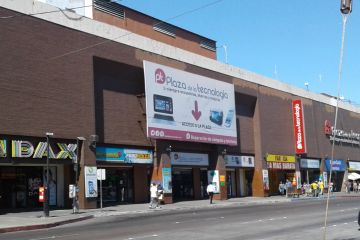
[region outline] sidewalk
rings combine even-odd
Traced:
[[[162,205],[160,209],[149,209],[149,204],[138,204],[120,205],[95,209],[80,210],[80,214],[72,214],[72,209],[58,210],[50,210],[50,217],[44,219],[42,211],[11,213],[0,214],[0,233],[30,230],[48,228],[98,217],[114,216],[119,215],[151,214],[155,212],[159,213],[162,212],[186,210],[206,208],[214,208],[230,206],[246,206],[262,204],[274,204],[282,202],[288,202],[304,200],[325,200],[327,196],[326,194],[318,198],[301,196],[298,198],[287,198],[283,196],[259,197],[254,197],[232,198],[228,200],[220,201],[214,200],[215,204],[210,205],[208,200],[199,200],[178,202],[166,205]],[[332,199],[340,197],[360,197],[360,194],[333,193],[331,196]]]

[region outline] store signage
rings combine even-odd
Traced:
[[[295,163],[287,162],[267,162],[267,165],[268,169],[278,169],[291,170],[295,169]]]
[[[335,160],[335,158],[332,162],[332,171],[341,171],[341,172],[346,170],[345,162],[342,160]],[[331,163],[330,165],[331,160],[330,159],[326,159],[325,162],[325,164],[327,171],[330,171],[330,169]]]
[[[170,153],[171,163],[173,165],[180,165],[199,166],[207,166],[209,165],[209,161],[208,154],[189,153],[181,152],[172,152]]]
[[[254,156],[249,156],[231,155],[225,155],[224,158],[226,167],[254,167]]]
[[[97,167],[91,166],[85,166],[85,194],[86,198],[91,198],[96,197],[98,196],[97,177]]]
[[[47,156],[47,142],[40,142],[36,145],[29,141],[19,140],[11,140],[11,157],[15,158],[42,158]],[[54,159],[76,159],[76,154],[75,152],[77,148],[77,144],[73,144],[57,143],[59,151],[55,154],[54,150],[52,145],[49,145],[49,158]],[[0,140],[0,157],[8,157],[7,150],[7,140]]]
[[[106,180],[106,169],[97,169],[97,180]]]
[[[349,162],[349,170],[358,171],[360,171],[360,162],[350,161]]]
[[[303,110],[302,101],[300,100],[293,100],[292,102],[293,122],[294,131],[295,143],[295,148],[296,154],[302,154],[306,153],[305,135],[304,128]]]
[[[172,186],[171,182],[172,178],[171,168],[162,168],[162,177],[163,189],[164,193],[172,193]]]
[[[147,137],[158,139],[168,139],[182,141],[210,143],[212,144],[237,145],[236,116],[235,109],[234,88],[233,84],[231,84],[157,64],[152,62],[144,61],[144,68],[146,99]]]
[[[217,170],[208,170],[208,184],[213,184],[215,186],[215,190],[214,193],[220,193],[220,188],[219,175],[219,171]]]
[[[118,147],[106,147],[100,146],[102,147],[96,147],[96,159],[100,161],[111,161],[125,163],[130,164],[134,163],[143,164],[152,164],[153,162],[153,155],[152,150],[140,149],[116,148]]]
[[[320,168],[320,160],[312,159],[300,159],[300,166],[301,168],[318,169]]]
[[[295,156],[289,155],[281,155],[267,154],[266,157],[266,161],[269,162],[278,162],[291,163],[295,163],[296,161]]]
[[[351,144],[360,145],[360,133],[356,132],[352,131],[354,130],[347,131],[339,129],[334,129],[336,128],[330,124],[332,123],[328,120],[326,120],[324,126],[324,132],[330,139],[330,141],[340,142],[342,143]]]
[[[262,170],[263,182],[263,189],[265,190],[269,190],[269,177],[268,170],[264,169]]]
[[[7,144],[6,140],[0,140],[0,157],[5,157],[7,156],[6,152],[7,146],[6,142]]]

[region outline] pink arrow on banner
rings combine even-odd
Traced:
[[[199,102],[195,101],[195,108],[196,109],[192,110],[192,114],[193,116],[196,120],[197,121],[199,119],[201,115],[201,111],[198,111],[198,103]]]

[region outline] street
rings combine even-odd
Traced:
[[[66,240],[88,240],[92,239],[105,240],[117,239],[122,240],[183,239],[293,239],[323,239],[323,230],[326,202],[322,200],[308,200],[274,204],[247,206],[216,207],[216,204],[203,209],[178,211],[154,210],[154,212],[135,215],[109,216],[103,215],[87,221],[62,226],[51,229],[1,234],[0,239],[13,240],[11,239],[24,240],[57,239]],[[360,239],[359,227],[357,223],[357,213],[359,209],[359,198],[341,198],[330,200],[326,239],[340,240]]]

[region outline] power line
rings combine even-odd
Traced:
[[[0,19],[6,19],[18,17],[29,16],[34,16],[46,14],[62,12],[64,13],[64,10],[62,9],[58,8],[57,10],[48,11],[36,13],[28,14],[24,14],[20,13],[13,15],[8,16],[0,17]],[[87,5],[85,6],[84,6],[69,8],[64,9],[66,10],[74,10],[88,7],[92,7],[94,5]]]

